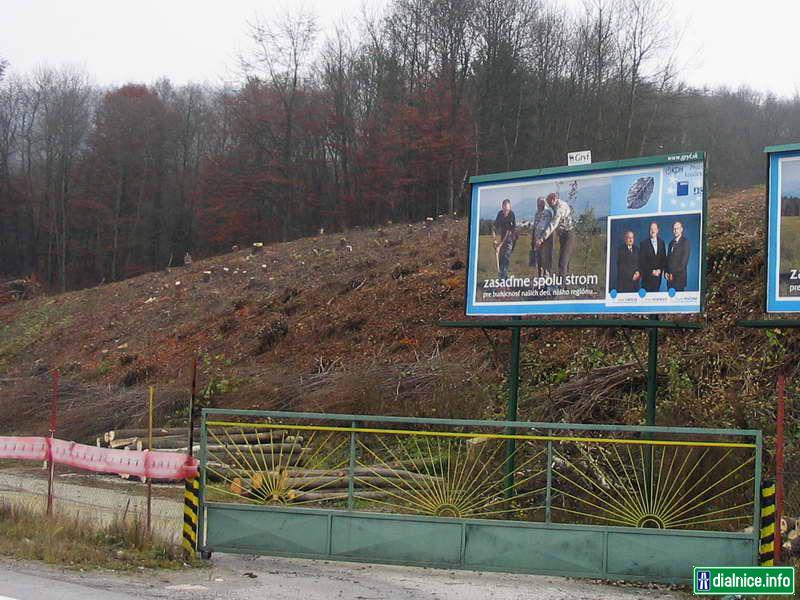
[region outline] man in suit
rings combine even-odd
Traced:
[[[639,251],[634,242],[634,233],[631,231],[626,231],[624,235],[624,243],[618,248],[617,257],[617,279],[616,290],[621,293],[630,293],[639,291],[640,281],[639,258]]]
[[[642,276],[642,287],[648,292],[659,292],[667,256],[665,244],[663,240],[659,235],[659,228],[657,223],[652,222],[649,227],[649,236],[648,240],[640,244],[639,261],[640,259],[640,269]]]
[[[689,242],[683,234],[683,227],[682,222],[676,221],[673,226],[673,239],[669,244],[665,269],[665,275],[668,283],[668,287],[680,291],[684,291],[687,284],[687,267],[690,254],[690,249]]]

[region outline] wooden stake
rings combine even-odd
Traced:
[[[47,504],[47,516],[52,515],[53,507],[54,462],[52,456],[52,440],[54,439],[56,428],[58,403],[60,392],[59,384],[60,378],[60,372],[57,368],[52,375],[52,386],[53,384],[50,424],[50,439],[51,443],[48,447],[48,481]]]

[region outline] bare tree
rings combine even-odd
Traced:
[[[93,89],[87,72],[68,66],[58,70],[42,67],[34,74],[34,84],[40,105],[37,133],[37,150],[43,175],[42,196],[42,205],[46,207],[49,224],[47,259],[48,280],[53,281],[57,277],[62,291],[67,290],[67,257],[69,208],[76,176],[76,163],[89,131],[92,106]]]
[[[642,84],[647,81],[646,69],[650,61],[669,50],[670,31],[663,26],[669,17],[665,4],[659,0],[630,0],[624,4],[618,37],[618,49],[621,68],[621,78],[625,83],[627,96],[623,105],[625,109],[623,155],[628,154],[631,143],[635,112]],[[662,71],[662,85],[670,74],[668,68]]]
[[[254,48],[251,52],[240,57],[241,67],[248,80],[267,83],[279,98],[282,108],[283,130],[281,147],[283,176],[286,180],[284,204],[281,208],[282,238],[287,240],[292,216],[297,199],[297,176],[295,166],[295,137],[297,107],[303,79],[309,75],[318,29],[315,16],[302,6],[297,6],[273,20],[258,20],[249,25],[249,36]]]

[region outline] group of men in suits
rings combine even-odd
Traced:
[[[641,287],[648,292],[658,292],[662,284],[662,278],[666,279],[668,289],[684,291],[687,284],[687,267],[690,254],[690,245],[684,234],[682,221],[676,221],[672,227],[673,238],[667,246],[659,234],[659,225],[654,221],[649,225],[649,238],[636,246],[634,232],[629,230],[624,233],[624,242],[617,250],[617,279],[615,289],[620,293],[637,293]]]

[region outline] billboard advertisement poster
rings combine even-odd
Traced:
[[[466,311],[468,315],[510,316],[542,314],[617,314],[700,313],[703,302],[705,246],[705,156],[701,151],[683,154],[473,177],[470,219],[469,252]]]
[[[767,312],[800,312],[800,145],[767,148],[769,169],[768,182],[767,274],[766,307]]]

